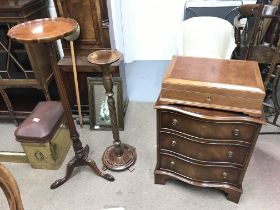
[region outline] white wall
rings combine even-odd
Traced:
[[[107,0],[109,19],[110,26],[109,28],[110,36],[110,40],[112,48],[116,48],[117,49],[121,52],[124,53],[124,48],[123,29],[122,21],[123,19],[122,15],[121,2],[123,0]]]
[[[185,0],[120,0],[120,6],[122,17],[123,43],[125,58],[125,62],[129,63],[135,60],[169,60],[176,51],[176,42],[179,24],[183,21],[183,11]],[[117,42],[115,47],[118,47]],[[111,0],[112,3],[115,0]]]

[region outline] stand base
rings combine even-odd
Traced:
[[[64,178],[56,180],[51,186],[51,187],[49,188],[54,189],[62,185],[63,184],[70,178],[73,171],[75,167],[82,166],[88,166],[98,175],[111,182],[115,180],[113,176],[109,174],[101,172],[97,167],[96,163],[92,160],[93,159],[88,158],[89,149],[88,145],[86,145],[83,150],[83,154],[82,158],[73,157],[73,158],[67,165],[66,174]]]
[[[103,163],[106,167],[107,168],[114,171],[120,171],[125,170],[132,166],[135,163],[137,156],[135,147],[125,144],[122,144],[123,150],[123,155],[118,157],[115,151],[114,145],[111,146],[106,149],[103,155],[102,159]]]

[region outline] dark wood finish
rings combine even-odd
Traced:
[[[181,104],[218,109],[241,112],[255,116],[262,116],[262,104],[265,94],[263,84],[257,63],[250,61],[225,60],[204,58],[199,58],[180,56],[174,56],[169,66],[162,83],[162,88],[160,100],[169,103]]]
[[[74,19],[79,23],[81,30],[81,34],[74,44],[76,52],[76,60],[77,67],[81,101],[84,118],[89,115],[89,105],[88,94],[87,77],[95,77],[102,78],[101,68],[96,65],[92,64],[87,61],[87,56],[95,50],[106,49],[111,49],[109,35],[109,23],[107,7],[107,0],[54,0],[58,16],[63,17],[69,17]],[[58,63],[59,67],[62,71],[64,83],[67,89],[67,93],[72,110],[76,112],[77,108],[73,86],[72,71],[72,67],[70,55],[70,48],[69,43],[62,39],[63,48],[65,55]],[[125,114],[128,101],[126,86],[124,64],[123,58],[122,58],[110,66],[112,72],[112,76],[122,80],[123,94],[124,99],[123,100],[124,107],[123,112]]]
[[[29,0],[13,1],[3,0],[0,5],[0,25],[1,29],[0,46],[1,60],[1,64],[6,69],[1,69],[0,76],[0,87],[1,95],[6,106],[7,107],[1,107],[0,118],[12,118],[17,125],[16,119],[24,117],[31,112],[34,106],[26,105],[26,100],[20,100],[22,94],[24,99],[32,90],[33,94],[34,105],[40,100],[44,100],[41,96],[37,97],[40,91],[34,91],[31,89],[37,89],[41,91],[46,100],[50,100],[51,98],[48,88],[52,80],[52,72],[50,69],[50,65],[47,52],[47,47],[41,44],[36,43],[32,44],[26,44],[22,45],[10,40],[6,35],[9,28],[19,23],[37,18],[48,17],[48,9],[46,0]],[[18,94],[13,94],[8,90],[16,88],[28,88],[28,90],[23,90]],[[13,98],[17,98],[18,103],[15,103]],[[20,108],[24,104],[24,109]],[[2,99],[0,103],[2,105]]]
[[[21,198],[19,189],[16,181],[11,173],[1,164],[0,165],[0,186],[2,189],[8,201],[8,202],[10,209],[11,210],[24,210]]]
[[[111,73],[109,65],[115,62],[121,58],[121,54],[115,50],[101,50],[91,53],[88,57],[89,62],[100,66],[102,70],[102,75],[104,87],[106,91],[106,96],[108,97],[107,102],[108,104],[113,136],[114,141],[112,146],[108,147],[105,151],[103,155],[102,160],[105,166],[109,169],[117,171],[121,171],[127,169],[132,166],[135,162],[137,157],[136,150],[135,148],[127,144],[122,144],[120,140],[119,133],[119,129],[115,103],[113,96],[114,95],[113,88],[113,82]]]
[[[23,43],[33,43],[31,42],[38,43],[48,43],[54,41],[72,34],[76,31],[78,27],[78,23],[72,19],[68,18],[47,18],[43,19],[39,19],[33,20],[19,24],[13,27],[9,30],[7,35],[18,42]]]
[[[201,138],[220,139],[231,139],[233,138],[237,140],[242,140],[248,142],[252,142],[252,134],[255,132],[256,126],[252,124],[248,123],[244,123],[240,124],[241,123],[227,122],[214,123],[211,121],[203,121],[182,115],[175,112],[166,112],[162,111],[162,127],[168,129],[175,129],[178,131],[187,133],[193,136],[196,136]],[[219,130],[219,132],[213,132],[213,130]]]
[[[64,34],[70,35],[69,32],[75,32],[76,27],[78,26],[76,22],[72,18],[71,23],[72,21],[71,27],[65,29],[58,27],[63,18],[55,18],[51,19],[42,19],[34,20],[31,24],[36,22],[36,27],[40,27],[43,29],[36,33],[35,38],[32,33],[32,27],[25,27],[25,24],[20,24],[10,29],[13,34],[12,38],[17,40],[30,42],[39,41],[48,45],[48,51],[52,69],[57,85],[61,101],[66,118],[66,122],[70,132],[70,136],[72,140],[72,144],[75,154],[74,158],[68,163],[67,168],[66,175],[64,178],[57,180],[51,185],[51,189],[55,189],[65,183],[70,177],[75,167],[87,165],[94,170],[96,174],[100,176],[109,181],[114,181],[114,177],[109,174],[105,174],[98,169],[94,161],[89,158],[88,157],[89,148],[87,144],[84,148],[80,139],[79,138],[79,134],[76,129],[75,124],[73,120],[69,102],[68,101],[66,92],[60,71],[57,65],[56,51],[51,41],[55,41],[55,36],[57,39],[61,38],[61,34]],[[21,35],[23,31],[26,35],[26,38],[24,40],[21,36],[17,37],[17,34]],[[56,36],[52,28],[57,28],[57,34]],[[53,26],[49,27],[50,23]],[[9,35],[12,33],[7,33]],[[63,33],[63,29],[65,32]],[[64,20],[67,21],[67,19]]]
[[[82,107],[82,111],[84,116],[89,115],[89,108],[88,91],[87,78],[89,77],[98,78],[102,78],[102,73],[100,67],[87,61],[87,57],[78,56],[76,59],[77,68],[79,84],[81,101]],[[60,69],[62,70],[63,80],[64,83],[67,88],[67,93],[71,107],[71,108],[75,113],[77,109],[76,106],[76,99],[74,93],[75,92],[74,87],[74,83],[72,73],[71,58],[67,56],[63,57],[58,63]],[[111,72],[113,77],[114,78],[122,80],[122,86],[123,104],[124,106],[123,111],[123,115],[125,115],[126,110],[128,102],[128,98],[127,93],[125,76],[124,61],[122,57],[120,60],[110,65]]]
[[[267,44],[263,45],[264,37],[268,30],[270,24],[273,19],[277,18],[276,14],[278,7],[273,5],[251,4],[241,5],[239,9],[239,14],[234,19],[235,35],[237,47],[237,58],[242,59],[253,57],[258,57],[260,63],[270,63],[271,59],[274,54],[274,50],[270,47],[276,44],[277,30],[272,32],[271,38]],[[241,23],[241,19],[245,19],[248,21],[245,25]],[[276,28],[279,27],[277,20]],[[267,51],[262,53],[262,49]],[[258,47],[256,48],[256,44]],[[260,51],[261,53],[257,53]]]
[[[277,98],[279,76],[280,74],[278,65],[280,60],[280,42],[279,38],[280,22],[280,17],[279,15],[278,6],[274,5],[252,4],[254,5],[244,5],[240,6],[240,14],[235,19],[235,31],[236,31],[238,47],[237,48],[240,53],[239,58],[241,59],[257,61],[259,63],[261,72],[263,77],[266,95],[264,104],[264,108],[268,123],[272,124],[280,128],[280,126],[277,122],[280,112],[280,106]],[[240,20],[244,18],[248,20],[246,26],[240,24]],[[280,134],[273,132],[265,132],[264,134]],[[241,30],[246,31],[241,34]]]
[[[242,182],[254,148],[261,126],[266,121],[262,118],[255,118],[244,114],[232,112],[215,110],[179,105],[165,105],[158,101],[155,106],[157,110],[157,164],[155,170],[155,184],[165,184],[166,180],[170,178],[179,180],[195,186],[217,188],[223,190],[227,195],[228,200],[238,203],[242,190]]]
[[[207,161],[213,162],[213,161],[217,162],[226,163],[234,162],[236,166],[242,166],[249,151],[250,146],[247,143],[243,142],[236,143],[236,140],[224,142],[214,139],[209,139],[199,138],[191,136],[187,136],[181,133],[173,133],[169,131],[160,131],[159,135],[161,140],[160,143],[160,149],[165,150],[173,151],[174,154],[179,153],[185,156],[191,157],[196,160]],[[235,155],[239,153],[241,155]]]
[[[67,17],[75,19],[79,24],[81,29],[81,33],[78,39],[75,43],[76,55],[79,56],[86,56],[96,49],[110,48],[109,31],[108,23],[109,24],[107,7],[106,0],[54,0],[58,16],[63,17]],[[70,55],[70,48],[69,43],[63,41],[63,47],[65,55],[68,56]]]

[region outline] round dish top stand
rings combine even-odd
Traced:
[[[114,93],[113,92],[113,84],[112,75],[110,69],[110,64],[111,64],[117,61],[121,58],[121,54],[116,50],[100,50],[89,54],[87,58],[89,62],[100,66],[102,72],[103,84],[106,91],[106,95],[108,98],[107,102],[108,104],[113,136],[114,141],[112,146],[107,147],[103,155],[102,160],[105,167],[111,170],[118,171],[122,171],[128,169],[135,163],[137,156],[135,147],[129,146],[131,145],[121,143],[119,135],[119,129],[114,98],[113,97]]]
[[[61,38],[66,38],[68,41],[71,40],[71,36],[76,38],[75,33],[79,33],[79,27],[78,23],[74,20],[69,18],[47,18],[45,19],[38,19],[19,24],[13,27],[8,31],[8,35],[10,38],[22,43],[43,43],[48,45],[49,51],[49,56],[52,68],[57,85],[59,94],[66,118],[66,122],[69,129],[73,147],[75,155],[72,159],[67,165],[66,174],[64,178],[56,180],[51,186],[51,189],[55,189],[63,184],[70,178],[73,171],[75,167],[82,166],[88,166],[98,175],[109,181],[114,181],[114,177],[109,174],[101,172],[97,167],[96,163],[88,157],[89,150],[89,146],[87,145],[83,147],[74,123],[70,107],[65,88],[63,82],[61,74],[57,65],[57,60],[55,48],[53,46],[53,42]]]

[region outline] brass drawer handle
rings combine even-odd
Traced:
[[[174,139],[171,143],[171,146],[174,148],[176,145],[177,143]]]
[[[172,125],[175,126],[177,125],[178,121],[177,119],[173,119],[172,121]]]
[[[227,153],[227,157],[232,158],[234,153],[232,151],[228,151]]]
[[[236,138],[240,136],[240,130],[238,129],[234,129],[232,132],[234,137],[236,137]]]
[[[227,172],[223,172],[222,175],[224,179],[226,179],[228,175],[228,173]]]
[[[170,167],[173,168],[174,168],[175,164],[176,165],[174,161],[171,161],[170,163]]]
[[[210,96],[209,95],[206,99],[206,100],[209,104],[212,100],[212,97]]]

